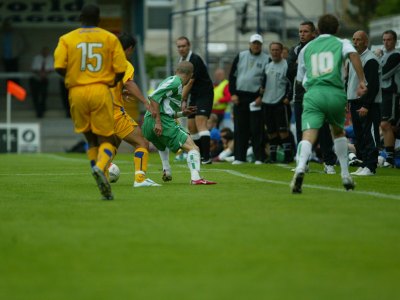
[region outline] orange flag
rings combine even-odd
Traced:
[[[7,83],[7,92],[15,97],[20,101],[25,101],[26,95],[26,90],[22,87],[16,83],[10,80],[8,80]]]

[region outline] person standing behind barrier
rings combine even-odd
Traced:
[[[289,55],[287,60],[288,64],[288,68],[287,77],[292,84],[292,88],[289,94],[289,98],[293,103],[296,126],[296,135],[297,145],[302,140],[302,125],[301,118],[303,111],[303,99],[305,90],[301,83],[301,82],[296,81],[296,77],[298,66],[298,56],[303,47],[316,37],[316,29],[314,23],[310,21],[303,21],[299,27],[299,35],[300,43],[290,49]],[[324,163],[324,172],[328,174],[335,174],[336,172],[334,168],[337,158],[333,150],[333,142],[328,123],[324,123],[320,129],[320,133],[318,136]]]
[[[100,19],[100,11],[97,5],[87,4],[82,9],[80,17],[82,26],[60,37],[57,47],[54,53],[56,71],[65,77],[65,82],[69,92],[69,99],[71,107],[71,116],[77,133],[83,133],[89,145],[87,153],[92,169],[92,174],[105,201],[113,199],[110,183],[105,175],[106,168],[112,160],[116,152],[116,143],[114,132],[113,100],[110,88],[114,86],[123,78],[127,65],[124,51],[117,37],[113,34],[98,27]]]
[[[182,36],[177,39],[176,43],[179,55],[181,56],[179,62],[184,61],[188,61],[192,63],[194,67],[193,77],[190,83],[184,87],[183,97],[183,102],[186,102],[189,94],[190,94],[189,104],[183,103],[183,109],[187,105],[197,107],[197,111],[195,114],[188,116],[188,128],[193,139],[200,150],[202,160],[202,164],[211,164],[212,162],[210,158],[210,133],[207,127],[207,121],[211,113],[213,102],[213,85],[207,69],[207,67],[201,57],[191,51],[191,43],[187,37]]]
[[[353,36],[353,44],[360,56],[368,86],[368,92],[360,97],[357,96],[356,91],[358,83],[357,75],[352,64],[349,67],[349,71],[347,89],[347,96],[350,106],[351,117],[356,140],[355,144],[357,155],[363,162],[356,172],[351,173],[352,175],[365,176],[370,176],[375,174],[378,161],[380,135],[379,134],[381,96],[380,83],[380,66],[378,58],[374,55],[372,51],[368,49],[368,35],[363,31],[356,31]]]
[[[284,163],[289,163],[293,161],[293,151],[291,141],[289,134],[289,128],[291,112],[290,103],[288,96],[290,88],[290,83],[286,76],[287,72],[287,64],[286,60],[282,58],[283,45],[279,42],[270,42],[269,49],[272,61],[266,65],[263,77],[261,90],[263,94],[262,99],[262,107],[264,123],[266,125],[268,135],[270,152],[269,163],[277,163],[277,149],[279,144],[282,145],[284,152]]]
[[[225,72],[222,68],[217,68],[214,73],[214,100],[213,104],[212,113],[216,114],[218,118],[217,126],[215,127],[219,128],[224,118],[226,109],[231,101],[231,96],[229,90],[229,83],[226,77]]]
[[[11,18],[7,18],[3,21],[2,28],[0,33],[1,49],[1,57],[5,72],[10,73],[19,72],[19,61],[20,57],[25,49],[25,39],[12,25]],[[8,80],[12,80],[18,83],[20,82],[19,78],[8,78]]]
[[[395,143],[394,126],[397,122],[399,118],[399,102],[400,80],[400,52],[395,49],[397,40],[397,36],[396,32],[392,30],[388,30],[383,33],[383,42],[385,50],[381,59],[382,75],[382,81],[381,85],[382,93],[381,118],[381,126],[384,142],[385,151],[387,155],[386,161],[384,166],[389,167],[394,167],[394,149]]]
[[[262,121],[260,85],[264,70],[269,60],[269,56],[262,51],[263,39],[261,35],[257,34],[253,34],[250,38],[249,45],[249,49],[241,52],[234,59],[229,76],[229,88],[233,105],[234,123],[234,155],[235,159],[232,164],[241,164],[246,162],[246,154],[250,137],[255,157],[257,163],[261,162],[265,160],[264,137],[264,133]]]
[[[40,54],[36,55],[33,59],[31,69],[34,74],[34,76],[30,78],[30,86],[32,94],[32,98],[37,118],[43,118],[44,114],[46,111],[46,105],[48,93],[48,88],[49,82],[48,75],[54,71],[54,60],[52,55],[50,55],[50,49],[47,47],[42,47]]]

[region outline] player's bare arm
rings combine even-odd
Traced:
[[[142,102],[145,107],[146,110],[151,111],[149,112],[153,115],[152,107],[150,106],[148,101],[144,96],[136,83],[132,80],[127,80],[129,81],[125,82],[123,96],[124,94],[124,100],[127,96],[128,99],[131,95],[137,99],[141,102]]]
[[[155,122],[154,129],[153,129],[157,136],[161,136],[162,132],[162,127],[160,113],[160,104],[152,99],[150,99],[150,104],[152,111],[153,111],[152,116],[155,120]]]

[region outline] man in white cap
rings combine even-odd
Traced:
[[[256,164],[262,163],[265,159],[263,122],[262,121],[260,85],[265,67],[269,61],[269,56],[262,51],[263,37],[258,34],[253,34],[250,38],[249,49],[241,52],[234,59],[229,76],[229,87],[233,104],[234,122],[234,153],[235,159],[233,164],[241,164],[246,162],[246,154],[250,137]]]

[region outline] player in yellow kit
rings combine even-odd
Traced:
[[[124,52],[118,39],[115,35],[97,26],[100,20],[100,11],[96,5],[89,4],[82,8],[80,19],[83,26],[60,37],[54,56],[55,61],[54,66],[56,71],[65,77],[65,84],[69,92],[70,109],[76,132],[84,134],[89,146],[87,153],[92,167],[92,172],[104,200],[113,200],[110,183],[104,173],[115,153],[116,140],[114,134],[113,99],[110,87],[114,86],[123,78],[126,67],[126,61]]]
[[[147,109],[150,109],[148,100],[144,97],[139,88],[133,80],[134,76],[134,68],[131,63],[127,60],[127,68],[124,77],[113,90],[114,94],[114,111],[115,127],[114,125],[115,135],[118,137],[117,146],[118,147],[122,140],[123,140],[136,148],[134,155],[134,164],[135,170],[134,187],[161,186],[145,176],[147,170],[148,158],[149,154],[148,151],[149,145],[148,141],[144,139],[140,128],[138,125],[125,110],[124,105],[124,98],[127,99],[132,96],[142,102]],[[127,59],[131,56],[136,45],[136,41],[131,35],[124,33],[119,36],[119,39],[124,50]]]

